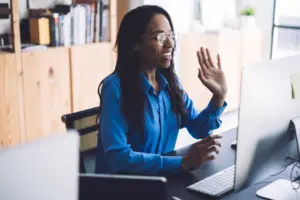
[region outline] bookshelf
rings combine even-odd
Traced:
[[[116,58],[113,48],[117,33],[118,27],[123,16],[128,10],[129,0],[109,0],[109,25],[110,33],[108,41],[89,44],[55,47],[48,48],[47,50],[38,50],[27,52],[21,50],[20,30],[19,26],[20,22],[19,15],[18,0],[10,0],[11,10],[11,19],[13,38],[13,52],[0,52],[0,89],[4,92],[0,100],[0,149],[18,144],[30,142],[40,137],[65,131],[65,127],[60,118],[64,114],[98,106],[99,100],[97,93],[97,88],[100,81],[107,75],[113,71]]]

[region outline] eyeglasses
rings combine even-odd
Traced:
[[[178,41],[179,35],[178,33],[172,32],[168,33],[162,32],[160,33],[151,39],[156,39],[159,44],[160,45],[164,45],[168,37],[171,41],[171,42],[176,43]]]

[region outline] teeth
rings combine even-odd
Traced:
[[[169,52],[167,53],[162,54],[166,56],[171,56],[171,52]]]

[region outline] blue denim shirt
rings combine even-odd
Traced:
[[[172,110],[171,105],[170,97],[168,93],[168,82],[162,74],[158,73],[158,78],[160,86],[160,92],[156,94],[153,88],[144,75],[140,74],[143,78],[142,87],[146,95],[145,118],[145,131],[144,140],[141,140],[140,135],[137,131],[127,135],[129,128],[121,109],[121,104],[120,100],[121,94],[119,77],[115,74],[108,76],[103,83],[102,90],[102,108],[100,118],[100,126],[98,138],[96,166],[96,173],[126,173],[155,175],[160,174],[176,174],[180,172],[182,157],[178,156],[163,156],[162,154],[175,150],[174,149],[180,127],[186,127],[192,137],[198,139],[203,138],[211,134],[213,130],[219,128],[222,122],[219,118],[226,107],[226,101],[222,107],[217,108],[211,103],[200,113],[195,110],[192,100],[185,94],[183,98],[188,114],[180,117],[180,123],[178,123],[178,118]]]

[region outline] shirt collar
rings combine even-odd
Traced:
[[[142,89],[146,92],[150,92],[148,91],[153,92],[154,90],[154,89],[151,84],[150,84],[148,80],[143,73],[140,73],[142,78]],[[170,86],[169,85],[166,78],[158,71],[157,70],[157,75],[158,81],[160,88],[160,90],[163,90]]]

